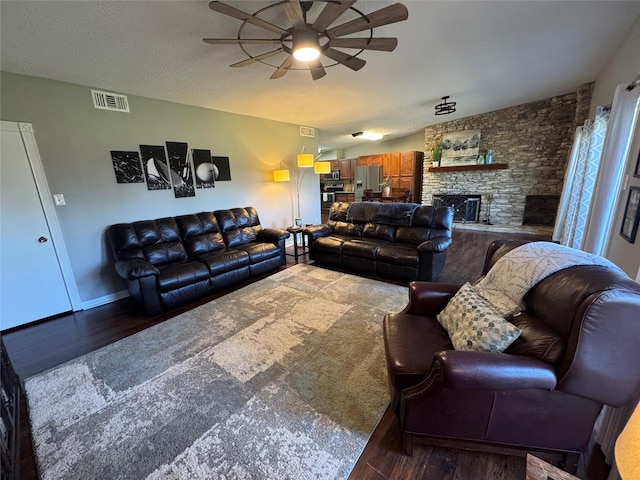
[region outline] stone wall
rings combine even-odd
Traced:
[[[593,83],[583,85],[575,92],[543,100],[426,127],[425,132],[425,171],[423,177],[422,204],[432,204],[432,194],[481,194],[480,221],[486,223],[488,217],[492,225],[522,225],[526,195],[560,195],[563,187],[565,170],[572,146],[575,128],[584,123],[588,116]],[[494,151],[494,163],[507,163],[508,169],[450,172],[429,172],[427,167],[431,166],[432,151],[435,145],[442,140],[444,134],[462,130],[481,130],[480,153],[484,155],[489,148]]]

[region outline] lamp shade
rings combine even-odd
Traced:
[[[640,465],[638,462],[638,453],[640,450],[640,402],[635,409],[615,443],[614,451],[615,453],[615,461],[620,477],[624,480],[631,480],[640,478]]]
[[[275,183],[276,182],[285,182],[290,181],[290,174],[288,169],[278,169],[273,171],[273,175]]]
[[[314,173],[321,174],[326,174],[331,172],[331,162],[322,161],[320,162],[315,162],[314,167]]]
[[[313,167],[314,163],[314,155],[309,153],[305,154],[301,154],[297,154],[297,161],[298,167]]]

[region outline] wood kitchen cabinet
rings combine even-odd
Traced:
[[[341,179],[354,179],[355,167],[356,159],[344,159],[340,161],[340,175]]]
[[[338,170],[340,173],[340,179],[351,180],[354,178],[355,167],[356,159],[349,159],[331,160],[330,162],[332,171]],[[328,174],[323,177],[326,180],[331,180],[332,176]]]
[[[357,165],[382,165],[383,169],[383,180],[389,175],[391,176],[390,185],[393,188],[411,189],[412,193],[412,201],[417,203],[421,202],[422,193],[424,153],[419,151],[408,151],[406,152],[393,152],[389,153],[363,156],[358,157]]]

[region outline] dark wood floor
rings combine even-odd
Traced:
[[[150,317],[140,314],[130,298],[124,299],[107,305],[45,321],[3,334],[4,341],[15,370],[23,379],[154,325],[196,306],[229,293],[225,290],[178,310]],[[409,457],[400,454],[400,442],[395,416],[388,410],[378,426],[350,476],[351,480],[415,479],[504,480],[525,479],[525,458],[432,446],[416,442],[413,456]],[[454,245],[448,250],[447,263],[439,281],[453,283],[461,283],[476,279],[481,271],[487,246],[494,240],[502,238],[523,238],[548,240],[548,238],[521,234],[516,235],[481,231],[453,230]],[[23,404],[21,450],[21,479],[30,480],[38,478],[33,456],[26,408]],[[605,480],[608,471],[597,450],[590,464],[589,480]],[[288,267],[293,265],[293,257],[288,257]],[[304,255],[299,261],[306,261]]]

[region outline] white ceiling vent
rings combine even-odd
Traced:
[[[310,137],[315,137],[315,129],[312,127],[300,126],[300,134],[301,136]]]
[[[95,90],[91,90],[94,106],[94,108],[122,112],[130,112],[127,96],[113,93]]]

